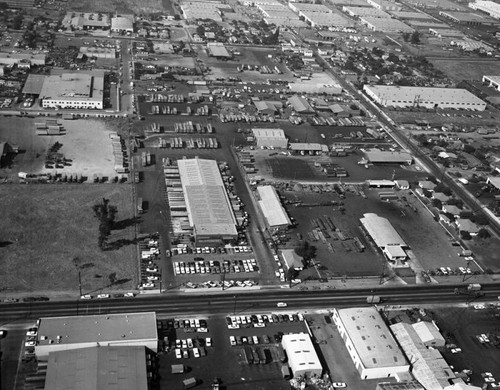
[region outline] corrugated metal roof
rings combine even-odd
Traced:
[[[378,247],[383,248],[389,245],[398,245],[402,247],[408,246],[391,224],[386,218],[380,217],[376,214],[372,213],[366,213],[360,220],[363,226],[372,238]]]
[[[260,199],[259,204],[270,227],[277,226],[290,225],[291,221],[283,207],[274,187],[270,186],[258,186],[257,189]]]

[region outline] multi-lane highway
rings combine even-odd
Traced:
[[[465,288],[466,284],[456,285],[407,286],[390,288],[379,288],[372,292],[366,289],[298,291],[284,289],[280,290],[266,290],[250,293],[229,290],[222,294],[193,295],[189,294],[179,295],[141,296],[131,299],[84,300],[74,301],[44,302],[7,304],[0,307],[0,324],[7,324],[11,322],[32,320],[47,316],[63,316],[155,311],[159,317],[201,314],[212,315],[277,310],[277,302],[287,302],[286,311],[311,310],[324,308],[366,305],[367,295],[376,294],[382,298],[382,305],[413,305],[439,303],[454,303],[467,302],[468,296],[454,294],[455,287]],[[483,285],[484,296],[477,301],[494,301],[500,294],[500,283]]]

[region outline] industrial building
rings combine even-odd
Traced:
[[[135,19],[134,15],[120,15],[113,17],[111,20],[111,31],[121,33],[128,33],[130,34],[134,32],[134,25]]]
[[[186,20],[191,21],[197,19],[211,19],[215,21],[222,21],[221,15],[225,12],[232,11],[232,8],[230,6],[219,1],[186,1],[179,4],[183,15]]]
[[[441,108],[444,109],[465,109],[479,111],[484,111],[486,108],[486,103],[465,89],[449,88],[417,87],[407,87],[376,85],[364,85],[363,89],[365,93],[377,103],[385,107],[399,107],[403,108],[420,107],[431,109]]]
[[[407,323],[401,322],[390,326],[390,327],[399,344],[407,356],[411,358],[412,366],[412,373],[416,380],[427,390],[442,390],[455,383],[464,383],[462,379],[456,377],[454,370],[450,367],[441,354],[437,349],[430,349],[425,346],[413,326]]]
[[[335,13],[325,13],[309,11],[301,11],[299,14],[313,27],[317,28],[338,27],[352,27],[353,25],[352,21],[351,21],[339,14]]]
[[[216,161],[205,159],[193,158],[195,159],[183,159],[177,161],[181,183],[188,215],[189,224],[193,230],[196,246],[212,245],[216,246],[224,242],[228,242],[237,238],[237,222]]]
[[[281,252],[282,257],[288,269],[293,268],[298,271],[302,270],[304,266],[302,260],[304,259],[296,253],[294,249],[283,249]]]
[[[391,15],[379,9],[375,9],[370,7],[369,8],[365,7],[344,6],[342,9],[345,13],[352,17],[356,18],[367,17],[371,17],[386,18],[390,19]]]
[[[274,187],[268,185],[266,186],[257,186],[257,192],[260,199],[258,203],[266,220],[267,228],[272,232],[286,229],[291,225],[291,221],[286,211],[282,205],[279,197]]]
[[[368,4],[377,9],[378,9],[386,11],[399,11],[402,9],[402,5],[394,1],[388,0],[366,0]]]
[[[475,10],[479,10],[484,12],[496,19],[500,19],[500,4],[493,1],[485,0],[477,0],[477,1],[469,3],[469,7]]]
[[[110,20],[108,15],[104,13],[94,13],[72,12],[67,12],[61,23],[62,23],[62,26],[68,29],[85,30],[108,30],[110,27]]]
[[[423,344],[427,347],[437,348],[441,348],[445,346],[446,342],[444,338],[439,330],[437,326],[434,322],[424,321],[420,321],[412,324],[412,326],[416,332]]]
[[[395,266],[405,266],[403,262],[407,259],[407,255],[404,249],[408,247],[405,242],[387,219],[379,216],[373,213],[365,213],[360,221],[364,229],[373,240],[376,245],[386,256],[389,261]]]
[[[313,79],[314,80],[305,80],[296,82],[292,82],[288,83],[288,87],[291,92],[299,93],[314,94],[339,95],[342,93],[342,87],[337,84],[330,83],[319,83]]]
[[[405,164],[410,165],[413,161],[413,157],[409,153],[396,151],[386,151],[378,149],[370,149],[364,151],[366,158],[370,163],[375,164]]]
[[[226,59],[231,58],[231,55],[226,48],[223,43],[217,42],[209,42],[211,43],[207,43],[207,50],[210,56],[217,58]]]
[[[391,333],[378,311],[374,307],[369,308],[360,308],[334,309],[332,318],[344,342],[354,364],[359,373],[362,380],[392,377],[409,372],[410,366]]]
[[[409,26],[401,21],[396,19],[381,18],[377,17],[367,16],[360,18],[361,23],[366,26],[373,31],[376,31],[388,33],[411,33],[415,30]]]
[[[308,113],[314,113],[314,110],[305,98],[301,96],[295,95],[288,99],[288,102],[297,113],[305,114]]]
[[[323,369],[311,339],[309,335],[304,333],[300,333],[298,334],[287,334],[282,336],[282,345],[287,355],[289,365],[294,377],[309,377],[316,376],[320,377],[322,375]]]
[[[290,150],[294,152],[300,153],[302,154],[307,153],[311,155],[315,155],[323,153],[328,153],[329,150],[327,145],[316,143],[290,143]]]
[[[96,315],[61,317],[49,317],[40,319],[35,351],[38,360],[46,361],[51,353],[58,351],[64,351],[95,346],[139,346],[146,347],[155,352],[157,351],[158,343],[156,316],[154,312],[140,313]]]
[[[483,83],[487,83],[489,87],[492,87],[499,91],[500,91],[500,75],[483,75],[482,81]]]
[[[435,20],[429,15],[421,12],[413,11],[390,11],[390,14],[397,18],[404,20]]]
[[[252,130],[253,134],[256,140],[257,147],[269,147],[287,149],[288,141],[283,130],[275,128],[256,128]]]
[[[48,359],[44,389],[49,390],[95,390],[104,389],[137,390],[148,390],[150,382],[157,377],[157,366],[155,357],[151,350],[141,346],[93,346],[93,347],[51,352]]]
[[[39,95],[43,108],[51,108],[64,109],[68,108],[77,109],[103,109],[104,81],[104,72],[99,72],[95,71],[86,73],[64,73],[57,75],[46,76]]]
[[[10,8],[32,8],[34,5],[34,0],[5,0],[2,2],[5,2],[8,6]]]
[[[440,11],[439,15],[449,19],[455,23],[465,25],[472,25],[476,26],[485,25],[497,25],[499,22],[492,19],[484,16],[469,12],[449,11]]]

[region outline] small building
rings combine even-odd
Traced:
[[[393,377],[409,372],[410,366],[386,324],[377,310],[373,307],[365,308],[334,309],[332,318],[346,346],[348,352],[362,380]]]
[[[223,43],[217,42],[211,42],[207,43],[207,50],[210,56],[217,58],[224,59],[232,58],[231,57],[231,55],[226,48]]]
[[[407,254],[403,248],[401,246],[397,245],[386,245],[388,246],[384,247],[382,251],[390,261],[396,262],[400,262],[406,260],[407,258]]]
[[[499,190],[500,188],[500,177],[490,176],[488,176],[487,179],[486,183],[495,187],[495,189]]]
[[[297,113],[302,114],[314,113],[314,110],[306,99],[300,96],[296,95],[294,95],[288,99],[288,102]]]
[[[395,181],[397,188],[401,189],[406,190],[410,188],[410,185],[408,181],[406,180],[397,180]]]
[[[281,230],[285,230],[291,225],[291,221],[286,211],[282,205],[279,197],[274,187],[269,185],[265,186],[257,186],[257,192],[260,198],[258,203],[265,218],[266,219],[267,227],[272,232]]]
[[[271,147],[285,149],[287,148],[288,142],[284,132],[282,129],[272,128],[256,128],[251,130],[252,131],[257,143],[257,147]]]
[[[302,152],[310,154],[320,154],[324,152],[327,153],[328,151],[328,146],[323,144],[315,143],[290,143],[289,147],[293,152],[297,152],[298,153]]]
[[[305,377],[310,378],[314,376],[320,377],[322,375],[323,369],[311,339],[309,335],[304,333],[300,333],[298,334],[287,334],[283,335],[281,343],[287,355],[289,367],[292,371],[294,378]]]
[[[134,15],[121,15],[119,16],[113,17],[111,20],[111,31],[121,33],[126,33],[130,34],[134,32],[134,24],[135,20]]]
[[[421,180],[423,181],[419,181],[418,186],[421,188],[426,190],[432,193],[437,185],[434,183],[428,180]]]
[[[382,180],[367,180],[369,187],[374,188],[392,188],[395,186],[396,182],[391,180],[386,180],[380,179]]]
[[[434,322],[423,321],[412,324],[412,325],[422,342],[426,347],[441,348],[445,346],[446,342],[444,338],[438,328]]]
[[[36,342],[35,351],[38,360],[46,361],[51,352],[64,351],[89,347],[97,345],[104,346],[142,346],[156,352],[158,347],[158,339],[156,317],[154,312],[140,313],[112,314],[41,318]]]
[[[482,81],[483,83],[487,83],[489,87],[495,88],[496,90],[500,91],[500,75],[483,75]]]
[[[462,211],[461,209],[454,205],[449,205],[445,204],[442,206],[442,210],[444,213],[453,215],[455,217],[459,216]]]
[[[457,218],[455,222],[456,226],[459,231],[464,231],[468,233],[472,236],[476,236],[479,232],[480,228],[477,224],[468,219],[461,218]]]
[[[254,104],[259,114],[271,116],[276,114],[283,106],[281,102],[268,101],[264,101],[256,100]]]
[[[446,204],[451,198],[451,197],[444,194],[445,193],[437,192],[439,193],[433,192],[432,197],[430,198],[438,200],[443,204]]]
[[[283,249],[281,252],[283,258],[286,265],[288,269],[293,268],[299,271],[303,269],[303,261],[302,263],[303,258],[296,253],[294,249]]]

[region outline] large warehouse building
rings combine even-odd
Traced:
[[[295,378],[300,377],[306,377],[310,378],[313,376],[321,376],[323,371],[322,366],[309,335],[304,333],[300,333],[298,334],[287,334],[282,336],[282,345],[286,352],[288,359],[288,363]]]
[[[149,390],[152,381],[158,375],[153,352],[144,347],[138,346],[95,346],[85,348],[53,352],[49,354],[45,384],[45,390],[90,390],[109,389],[132,390]]]
[[[488,83],[488,86],[491,87],[495,88],[496,90],[500,91],[500,75],[483,75],[482,82],[484,83]]]
[[[408,246],[388,220],[373,213],[366,213],[360,221],[364,229],[370,236],[379,249],[385,254],[388,260],[392,262],[396,266],[406,265],[401,263],[408,257],[404,249]]]
[[[288,142],[284,132],[282,129],[268,128],[261,128],[259,129],[252,129],[253,134],[256,140],[257,147],[269,147],[280,148],[287,149]]]
[[[257,191],[260,198],[258,202],[266,220],[268,229],[272,231],[284,230],[291,225],[291,221],[286,211],[281,204],[280,199],[274,187],[268,185],[266,186],[258,186]]]
[[[41,318],[40,321],[35,349],[35,353],[38,360],[47,361],[49,353],[96,346],[144,346],[155,352],[157,351],[158,343],[156,316],[154,312],[118,314]]]
[[[351,308],[347,309],[334,309],[332,318],[344,342],[356,368],[359,372],[362,380],[392,377],[409,371],[410,366],[381,316],[375,308]]]
[[[64,73],[57,75],[46,76],[43,82],[39,95],[43,108],[56,108],[64,109],[68,108],[75,109],[103,109],[104,81],[104,72],[92,72],[88,73]]]
[[[363,89],[365,93],[377,103],[385,107],[399,107],[403,108],[420,107],[431,109],[442,108],[447,109],[451,108],[456,109],[465,109],[479,111],[484,111],[486,108],[486,103],[465,89],[447,88],[417,87],[407,87],[376,85],[364,85]]]
[[[469,3],[469,7],[475,10],[479,10],[484,12],[491,16],[492,17],[498,19],[500,19],[500,4],[493,1],[483,0],[476,0],[478,1]]]
[[[189,223],[193,230],[196,245],[218,245],[223,242],[227,242],[237,238],[236,220],[216,161],[196,158],[178,160],[178,167],[188,215]]]

